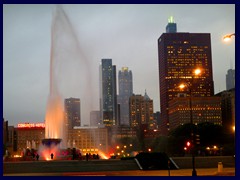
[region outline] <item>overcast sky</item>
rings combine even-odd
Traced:
[[[154,100],[154,111],[160,111],[158,68],[158,57],[157,40],[165,30],[169,17],[173,16],[176,23],[178,32],[202,33],[211,33],[213,71],[213,75],[215,91],[217,93],[226,89],[225,77],[228,69],[231,68],[235,69],[235,37],[228,43],[222,41],[222,37],[226,34],[235,33],[235,5],[226,4],[222,5],[210,4],[196,4],[190,5],[186,4],[170,5],[163,4],[139,5],[109,5],[105,4],[93,5],[74,4],[72,5],[62,5],[71,23],[77,39],[81,48],[80,52],[88,63],[91,77],[86,77],[91,85],[91,94],[92,110],[99,110],[99,65],[102,58],[111,58],[118,71],[123,67],[129,67],[133,74],[133,90],[135,94],[144,94],[146,88],[149,97]],[[51,27],[55,5],[26,5],[22,4],[16,5],[9,5],[3,5],[3,116],[10,124],[15,126],[19,123],[28,122],[44,122],[47,102],[49,91],[49,76],[51,44]],[[77,91],[66,94],[64,98],[81,96]],[[82,118],[83,124],[88,124],[89,120]],[[84,101],[80,105],[84,107]],[[82,84],[81,87],[86,85]]]

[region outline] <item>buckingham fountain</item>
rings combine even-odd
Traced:
[[[42,141],[42,144],[39,148],[39,152],[41,159],[50,160],[52,154],[54,155],[54,159],[58,159],[60,156],[64,156],[63,149],[67,149],[67,123],[64,112],[63,95],[62,96],[63,89],[67,87],[70,89],[77,89],[71,85],[75,83],[68,85],[69,81],[72,82],[77,78],[69,77],[68,75],[68,79],[65,79],[69,73],[71,68],[71,73],[75,68],[79,71],[84,70],[80,69],[86,67],[86,60],[78,60],[83,59],[79,53],[79,46],[76,35],[70,22],[67,16],[61,6],[57,5],[53,15],[51,30],[51,43],[50,66],[50,90],[48,98],[46,111],[45,122],[45,137]],[[85,86],[84,81],[82,86]]]

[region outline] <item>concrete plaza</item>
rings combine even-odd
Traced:
[[[42,161],[29,161],[7,162],[3,162],[3,176],[192,176],[191,159],[186,157],[184,158],[174,158],[175,163],[179,166],[179,169],[151,170],[142,170],[138,165],[135,160],[92,160],[88,161],[82,160],[83,161],[75,160],[64,160]],[[196,165],[197,176],[235,176],[235,160],[231,157],[213,157],[203,158],[198,157]],[[219,169],[218,162],[222,161],[223,166]]]

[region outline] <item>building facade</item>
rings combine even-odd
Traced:
[[[6,145],[7,145],[7,144],[9,140],[9,138],[8,133],[9,135],[8,126],[8,121],[5,121],[3,118],[3,144]]]
[[[8,126],[9,133],[8,134],[9,139],[8,143],[7,148],[12,155],[16,154],[17,150],[17,130],[18,129],[14,128],[14,126]]]
[[[132,96],[133,92],[133,91],[132,72],[126,67],[124,67],[120,70],[118,74],[118,78],[119,90],[118,102],[120,105],[120,119],[119,124],[122,125],[128,125],[129,127],[129,97]]]
[[[43,123],[21,123],[23,124],[18,124],[18,127],[16,128],[17,134],[17,138],[16,136],[17,142],[17,150],[18,154],[22,154],[26,149],[38,149],[39,147],[42,143],[42,139],[46,138],[45,137],[45,124]]]
[[[229,90],[235,88],[235,70],[234,69],[230,69],[227,71],[226,78],[226,90]]]
[[[135,138],[136,136],[136,129],[129,126],[123,125],[118,126],[112,127],[111,131],[111,135],[113,140],[124,138]]]
[[[148,128],[153,128],[154,123],[153,112],[153,100],[149,98],[149,97],[145,91],[145,95],[144,96],[140,95],[132,95],[129,100],[130,126],[133,127],[139,127],[144,124],[148,126]]]
[[[87,153],[95,154],[99,154],[102,157],[108,153],[108,132],[107,128],[91,127],[74,127],[74,129],[69,130],[68,133],[68,147],[70,148],[74,148],[79,149],[82,154],[84,155]]]
[[[192,120],[193,124],[197,125],[197,124],[205,122],[210,122],[218,125],[222,125],[222,120],[221,103],[221,99],[222,98],[213,96],[214,97],[180,97],[172,99],[169,103],[169,130],[171,131],[178,127],[179,126],[187,123],[191,123],[191,114],[189,113],[192,113]],[[191,102],[191,108],[190,105],[190,100]]]
[[[160,112],[158,111],[154,113],[153,116],[154,116],[154,120],[155,128],[157,128],[157,130],[160,124]]]
[[[191,84],[191,95],[199,97],[208,97],[214,95],[214,88],[212,70],[211,38],[209,33],[176,33],[164,33],[159,37],[158,42],[158,49],[159,71],[159,79],[160,101],[161,117],[160,130],[163,135],[167,135],[169,131],[169,101],[177,97],[181,90],[177,87],[182,83]],[[199,67],[202,71],[200,77],[193,77],[193,70]],[[190,96],[189,92],[186,96]]]
[[[116,125],[118,124],[117,119],[117,103],[116,84],[116,66],[112,65],[112,59],[102,59],[102,61],[100,67],[100,109],[101,121],[100,123],[105,125],[106,126],[111,126]]]
[[[220,97],[221,99],[222,117],[222,124],[224,128],[227,132],[232,133],[233,131],[233,127],[235,128],[235,94],[235,88],[229,90],[221,92],[215,95],[216,96]]]
[[[66,115],[68,129],[71,129],[76,126],[81,126],[81,122],[80,105],[80,99],[78,98],[71,98],[73,97],[65,99],[64,103],[65,113],[65,117]]]

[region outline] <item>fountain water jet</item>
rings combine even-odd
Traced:
[[[42,157],[49,157],[50,151],[60,152],[60,149],[66,149],[68,144],[67,139],[67,120],[65,117],[64,112],[63,97],[73,96],[80,97],[82,102],[84,102],[84,106],[81,108],[83,119],[89,119],[90,111],[92,108],[92,99],[93,93],[91,93],[93,88],[90,80],[91,76],[91,72],[89,62],[82,52],[78,39],[73,27],[64,11],[60,5],[57,5],[55,10],[53,16],[51,31],[51,46],[50,69],[50,92],[48,98],[46,114],[45,121],[45,139],[43,139],[42,143],[44,147],[40,147],[41,151],[48,153],[48,155],[42,155]]]
[[[58,146],[62,140],[62,145],[65,146],[65,138],[66,140],[65,131],[66,133],[65,127],[66,123],[65,122],[64,113],[63,100],[59,92],[58,82],[57,75],[58,75],[57,70],[55,67],[58,65],[58,56],[56,47],[56,43],[58,43],[56,37],[56,29],[58,25],[59,8],[57,6],[54,16],[53,16],[51,36],[52,37],[51,42],[51,47],[50,68],[50,93],[48,98],[46,114],[45,121],[45,139],[42,140],[42,144],[46,147],[48,148],[52,148],[52,146]]]

